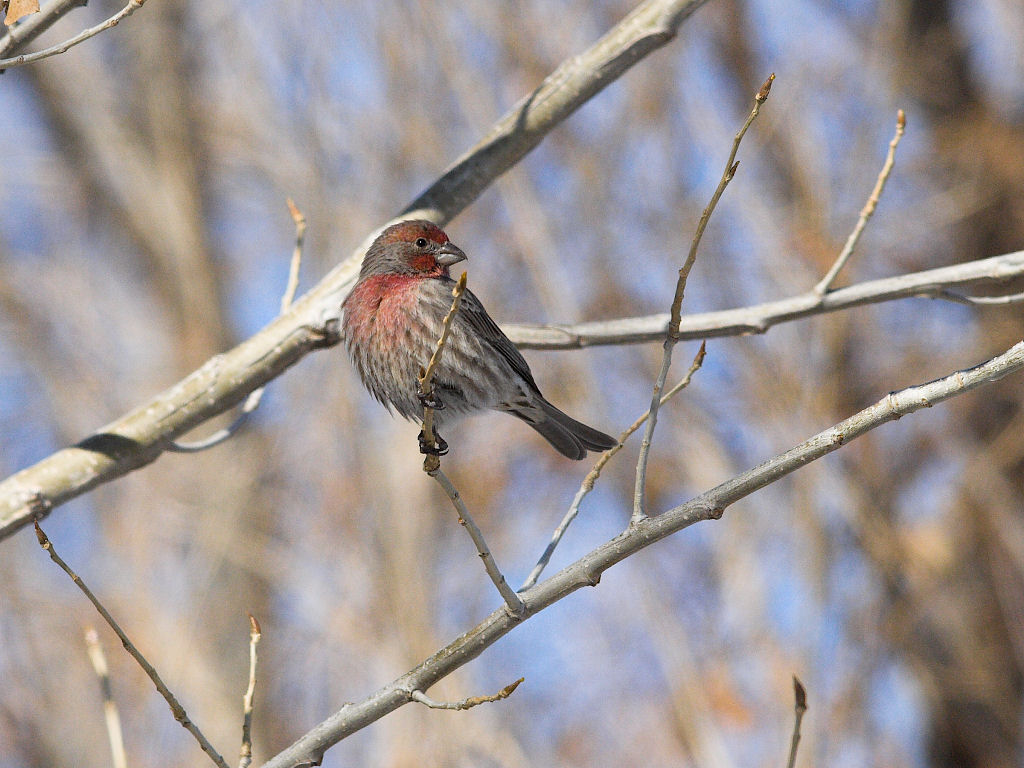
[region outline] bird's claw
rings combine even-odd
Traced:
[[[446,441],[435,431],[433,441],[428,440],[422,431],[419,433],[419,449],[421,453],[425,455],[442,456],[446,455],[449,451],[449,447]]]
[[[431,391],[425,393],[421,391],[417,392],[417,396],[421,405],[426,408],[430,408],[434,410],[441,410],[445,407],[444,404],[437,395],[435,390],[431,389]]]

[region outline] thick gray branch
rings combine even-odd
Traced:
[[[976,367],[954,373],[941,379],[892,393],[857,414],[687,502],[657,516],[644,519],[543,582],[519,594],[525,605],[522,617],[514,617],[502,606],[478,625],[410,671],[359,703],[348,704],[265,764],[262,768],[286,768],[319,764],[327,748],[412,700],[414,691],[424,691],[456,669],[471,661],[520,623],[583,586],[596,586],[605,570],[651,544],[700,521],[719,518],[728,506],[883,424],[1024,369],[1024,342],[1020,342],[1008,351]]]
[[[893,277],[865,282],[819,295],[812,290],[793,297],[749,307],[683,316],[680,328],[680,339],[695,339],[763,333],[776,324],[851,308],[856,306],[910,297],[948,298],[947,291],[986,283],[1003,282],[1024,276],[1024,250],[1000,256]],[[590,346],[663,341],[668,327],[669,313],[648,316],[564,325],[506,324],[501,327],[516,345],[525,349],[574,349]]]
[[[46,515],[52,508],[156,459],[175,438],[242,401],[249,393],[273,379],[312,350],[338,343],[340,305],[352,285],[364,247],[359,248],[283,315],[241,345],[214,358],[184,380],[73,447],[64,449],[0,483],[0,539],[10,535],[34,519]],[[443,225],[471,202],[503,172],[514,165],[567,116],[653,50],[672,39],[681,23],[707,0],[647,0],[587,51],[564,62],[534,93],[499,120],[484,141],[453,164],[436,183],[405,210],[428,217]]]

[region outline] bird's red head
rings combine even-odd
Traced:
[[[448,267],[467,258],[462,250],[450,242],[444,231],[431,222],[423,220],[409,220],[390,226],[379,235],[368,250],[362,265],[361,277],[374,274],[396,274],[426,277],[448,276]]]

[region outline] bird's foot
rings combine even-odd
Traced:
[[[435,431],[433,441],[428,440],[422,431],[419,433],[419,449],[421,453],[425,455],[442,456],[448,453],[449,447],[446,441]]]
[[[434,410],[441,410],[445,408],[444,404],[437,395],[435,390],[431,388],[431,391],[427,392],[418,391],[417,396],[421,405],[425,408],[430,408]]]

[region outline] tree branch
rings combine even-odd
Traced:
[[[694,264],[702,237],[719,200],[738,169],[739,163],[736,158],[743,137],[758,115],[761,107],[767,100],[775,75],[771,74],[754,97],[752,109],[739,131],[735,134],[731,150],[721,177],[709,202],[703,211],[696,228],[687,257],[679,272],[673,300],[671,304],[669,325],[663,344],[662,364],[653,389],[651,404],[648,411],[649,416],[645,428],[636,467],[633,510],[629,524],[634,525],[647,517],[646,504],[646,474],[653,434],[656,427],[661,398],[671,364],[673,350],[679,339],[679,330],[681,319],[681,308],[688,276]]]
[[[459,493],[450,480],[439,467],[428,473],[440,484],[449,498],[457,513],[459,522],[468,532],[484,565],[486,572],[505,603],[508,612],[513,616],[522,616],[525,607],[517,593],[511,589],[499,568],[481,532],[469,512]]]
[[[114,27],[124,19],[131,15],[142,6],[145,0],[130,0],[127,5],[118,12],[101,23],[83,31],[71,38],[48,48],[31,54],[24,54],[0,60],[0,69],[12,68],[32,63],[62,53],[107,29]]]
[[[292,768],[296,766],[319,765],[327,748],[410,701],[410,691],[423,691],[473,659],[522,622],[584,586],[596,586],[605,570],[657,541],[701,521],[720,518],[727,507],[881,425],[1024,369],[1024,340],[1007,351],[971,369],[957,371],[941,379],[888,394],[873,405],[786,451],[692,499],[659,515],[646,518],[573,563],[549,579],[519,594],[525,605],[523,617],[512,617],[504,606],[489,614],[481,623],[390,684],[383,687],[362,702],[347,704],[265,764],[262,768]]]
[[[440,470],[440,455],[447,450],[446,446],[440,436],[435,433],[433,424],[435,407],[441,407],[437,404],[433,384],[434,375],[467,284],[467,273],[463,272],[452,290],[452,302],[449,310],[442,320],[442,328],[434,350],[425,368],[421,368],[420,374],[417,380],[417,391],[424,408],[420,438],[420,448],[425,455],[423,469],[428,475],[432,475]]]
[[[461,711],[469,709],[484,703],[489,703],[499,701],[509,697],[524,680],[524,677],[519,679],[501,689],[497,694],[469,697],[453,702],[433,700],[421,691],[415,690],[411,692],[410,697],[415,701],[433,709],[457,710]]]
[[[25,18],[9,29],[0,39],[0,58],[8,56],[21,49],[39,36],[70,11],[78,7],[85,6],[88,0],[50,0],[41,6],[40,11]]]
[[[787,763],[787,768],[794,768],[796,760],[797,752],[801,736],[800,730],[803,717],[808,708],[807,702],[806,691],[800,680],[794,674],[793,678],[794,690],[794,705],[795,721],[791,739],[791,743],[789,757]]]
[[[261,639],[262,633],[259,623],[251,613],[247,615],[250,623],[249,660],[249,669],[248,684],[243,697],[243,721],[239,768],[249,768],[252,761],[252,719],[257,667],[257,647]]]
[[[39,544],[54,562],[66,573],[92,604],[104,620],[117,635],[124,648],[140,666],[153,683],[170,708],[173,716],[195,739],[200,747],[219,768],[228,768],[224,760],[187,714],[184,708],[163,681],[156,670],[137,648],[101,602],[84,582],[56,552],[47,536],[36,522],[35,530]]]
[[[34,519],[45,517],[53,508],[157,459],[174,439],[245,400],[248,394],[278,376],[311,351],[336,345],[340,340],[340,307],[356,278],[365,243],[284,313],[242,344],[213,358],[183,380],[72,447],[57,452],[0,483],[0,539],[11,535]],[[443,225],[469,204],[498,176],[521,159],[566,117],[652,51],[672,40],[680,24],[707,0],[647,0],[583,54],[569,58],[528,97],[496,123],[486,138],[457,161],[401,215],[424,215]]]
[[[96,630],[88,626],[85,632],[85,639],[88,655],[100,684],[101,694],[103,701],[104,716],[111,752],[112,764],[113,768],[127,768],[127,759],[124,745],[122,727],[117,705],[113,698],[112,687],[106,658]]]
[[[900,108],[897,115],[897,125],[895,134],[889,145],[887,155],[872,191],[865,205],[861,211],[857,222],[835,262],[814,289],[816,293],[823,294],[829,291],[836,278],[851,256],[869,220],[875,211],[890,174],[894,166],[896,149],[905,132],[906,120],[904,111]]]
[[[860,306],[911,297],[936,298],[965,303],[979,303],[950,295],[950,288],[1004,282],[1024,276],[1024,250],[999,256],[861,283],[819,295],[813,290],[788,298],[746,307],[690,315],[682,317],[679,333],[681,341],[764,333],[774,325]],[[668,312],[655,315],[571,324],[503,324],[502,329],[520,349],[577,349],[590,346],[641,343],[662,340],[667,332],[670,318]],[[995,303],[996,297],[987,297],[986,303]]]

